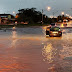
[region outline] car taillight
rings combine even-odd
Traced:
[[[50,26],[51,28],[51,25]]]
[[[57,26],[56,24],[55,26]]]
[[[61,31],[58,32],[61,33]]]

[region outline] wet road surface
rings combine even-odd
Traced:
[[[62,27],[63,34],[62,37],[50,37],[45,35],[45,27],[29,27],[27,28],[17,28],[13,30],[12,28],[4,30],[5,29],[1,30],[0,31],[0,72],[72,72],[72,28],[63,29]]]

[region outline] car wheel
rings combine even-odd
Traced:
[[[49,35],[49,31],[46,31],[46,35]]]
[[[52,37],[50,34],[48,35],[51,37]]]
[[[62,35],[61,33],[60,38]]]

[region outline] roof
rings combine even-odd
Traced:
[[[14,16],[10,14],[0,14],[0,16],[7,16],[8,18],[8,15],[11,15],[11,18],[14,18]]]

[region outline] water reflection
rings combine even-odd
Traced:
[[[62,23],[60,26],[60,27],[64,27]]]
[[[5,37],[6,33],[7,34],[7,38],[1,40],[0,43],[4,43],[2,44],[6,46],[2,47],[4,46],[1,46],[0,51],[1,51],[0,54],[0,70],[1,68],[0,72],[72,72],[72,62],[68,61],[65,61],[69,59],[65,58],[63,60],[63,56],[72,56],[72,43],[71,45],[72,39],[72,34],[66,33],[67,34],[63,34],[62,38],[60,37],[50,37],[46,38],[46,35],[45,37],[44,33],[39,34],[41,33],[39,32],[42,32],[40,29],[37,29],[35,32],[33,28],[28,30],[26,27],[26,29],[22,28],[24,29],[17,29],[12,31],[12,29],[10,32],[10,30],[3,33]],[[27,32],[29,32],[29,30],[33,31],[33,32],[28,34]],[[41,53],[41,49],[42,51],[42,56]],[[43,33],[44,32],[46,31],[43,31]],[[43,62],[42,60],[43,58]]]
[[[43,51],[42,53],[45,58],[45,60],[48,60],[50,62],[54,61],[51,59],[53,58],[52,55],[52,44],[48,44],[47,46],[44,46]]]
[[[65,57],[68,56],[72,56],[71,53],[71,45],[72,47],[71,43],[72,39],[68,36],[64,35],[60,38],[58,37],[46,37],[47,40],[46,41],[44,44],[44,48],[42,49],[43,61],[48,64],[48,72],[71,72],[72,70],[72,64],[71,66],[72,62],[71,64],[71,59],[66,59],[65,61]],[[72,57],[67,57],[70,58]],[[67,61],[68,60],[70,61]]]
[[[15,45],[17,41],[17,33],[14,29],[14,31],[12,31],[12,40],[11,47],[15,47]]]
[[[44,45],[44,48],[42,50],[42,54],[44,58],[43,61],[47,62],[49,64],[48,67],[48,71],[53,72],[57,72],[58,71],[59,72],[63,69],[60,68],[62,68],[60,63],[61,63],[62,58],[61,51],[63,48],[62,44],[61,43],[62,41],[58,39],[58,41],[56,38],[52,39],[52,38],[48,40],[46,45]],[[62,69],[59,71],[58,70],[58,69]]]
[[[45,45],[42,51],[42,54],[45,58],[46,61],[47,59],[49,63],[51,63],[55,61],[57,61],[57,60],[60,56],[60,49],[55,47],[58,46],[58,44],[57,46],[55,41],[53,45],[51,44],[53,43],[47,43],[47,45]],[[55,58],[56,56],[56,60]],[[61,45],[59,45],[59,46],[60,46]]]

